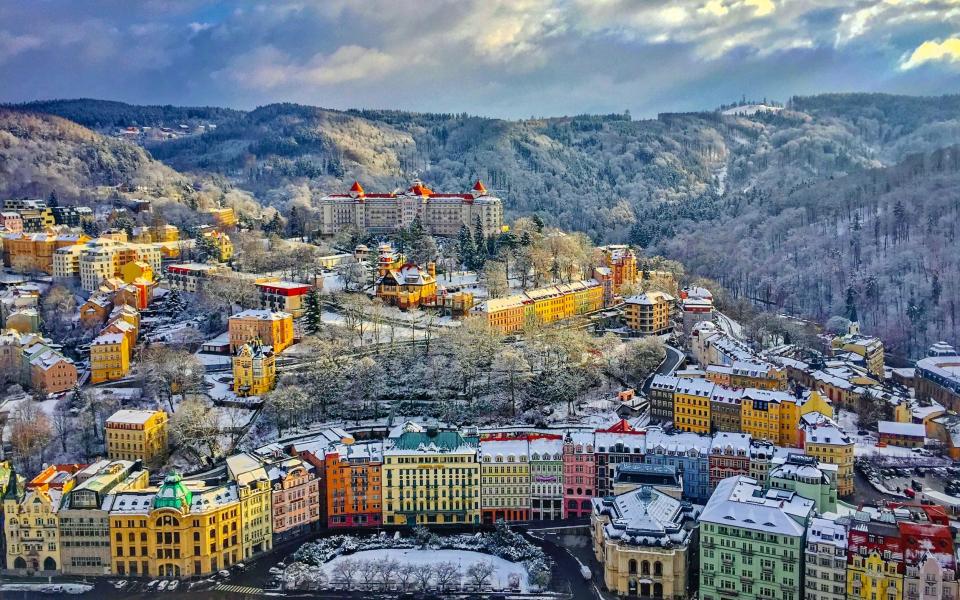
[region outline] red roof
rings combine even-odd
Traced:
[[[418,183],[409,188],[409,191],[415,195],[420,196],[431,196],[434,194],[433,191],[421,183]]]
[[[481,194],[485,194],[487,190],[486,189],[480,180],[478,179],[472,189],[477,192]]]
[[[639,431],[632,426],[626,420],[622,419],[621,420],[609,428],[597,431],[601,433],[643,433],[645,432]]]
[[[355,181],[350,189],[350,192],[354,192],[360,195],[364,195],[364,191],[362,187],[359,183],[358,181]]]

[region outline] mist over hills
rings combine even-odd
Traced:
[[[430,114],[375,110],[339,111],[293,104],[274,104],[248,111],[214,108],[144,107],[94,100],[48,101],[8,107],[12,112],[55,114],[102,133],[127,125],[170,126],[181,122],[217,125],[205,133],[146,145],[147,154],[132,144],[91,133],[101,160],[88,161],[75,132],[27,131],[0,112],[0,188],[7,193],[42,193],[44,186],[72,185],[78,189],[155,170],[163,180],[205,178],[236,194],[285,211],[293,204],[309,208],[311,197],[347,188],[355,178],[371,191],[401,188],[417,175],[437,190],[460,191],[479,178],[504,199],[508,218],[537,213],[547,224],[586,232],[598,242],[629,241],[684,261],[689,271],[718,279],[735,294],[818,319],[844,312],[852,301],[866,327],[914,355],[937,336],[957,341],[955,298],[960,298],[958,155],[960,140],[960,96],[915,97],[874,94],[829,94],[791,99],[782,109],[664,114],[653,120],[632,120],[628,114],[588,115],[512,121],[457,114]],[[63,156],[78,157],[87,167],[56,171]],[[52,169],[58,177],[41,178],[28,173]]]

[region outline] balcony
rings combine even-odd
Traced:
[[[731,597],[729,598],[737,597],[739,594],[737,590],[733,589],[719,588],[718,591],[719,594],[724,597]]]

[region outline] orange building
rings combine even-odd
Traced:
[[[239,347],[250,341],[259,339],[263,345],[270,346],[274,353],[278,354],[293,343],[294,334],[292,314],[282,312],[274,312],[266,310],[251,310],[243,311],[230,317],[228,324],[228,331],[231,353],[235,353]]]
[[[343,444],[337,447],[335,451],[326,453],[324,460],[327,527],[336,528],[378,526],[382,524],[382,452],[380,443],[370,443],[358,444]]]
[[[42,232],[44,233],[25,233],[6,235],[3,239],[3,259],[4,265],[24,272],[39,271],[49,274],[53,272],[53,254],[57,249],[86,242],[91,238],[83,234]]]
[[[30,361],[31,389],[47,394],[64,392],[70,390],[77,384],[78,374],[76,367],[72,361],[54,350],[49,350],[34,358]]]
[[[435,263],[431,262],[427,265],[426,271],[414,263],[408,263],[397,269],[390,269],[377,281],[376,295],[386,303],[404,309],[414,307],[435,305],[437,292]]]
[[[598,249],[602,252],[605,265],[610,269],[612,274],[613,288],[614,293],[619,293],[622,286],[635,284],[638,279],[638,274],[636,257],[630,247],[625,245],[610,245]]]
[[[114,305],[110,297],[104,293],[95,291],[79,309],[80,322],[85,328],[92,329],[101,326],[107,319]]]

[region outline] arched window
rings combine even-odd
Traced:
[[[661,598],[663,595],[663,587],[661,583],[654,583],[653,588],[653,596],[656,598]]]
[[[578,509],[577,508],[577,501],[575,500],[569,500],[568,503],[568,508],[574,510]]]
[[[649,561],[645,560],[641,562],[641,574],[644,575],[649,575],[650,573],[650,565]]]
[[[654,575],[657,576],[662,576],[663,573],[662,564],[659,560],[654,563]]]
[[[44,561],[43,565],[45,571],[55,571],[57,568],[57,564],[55,560],[51,557],[47,557]]]
[[[637,572],[637,561],[634,559],[630,559],[628,565],[628,573],[631,574],[635,575]]]
[[[27,564],[25,560],[21,557],[17,557],[14,562],[14,567],[17,569],[25,569],[27,568]]]

